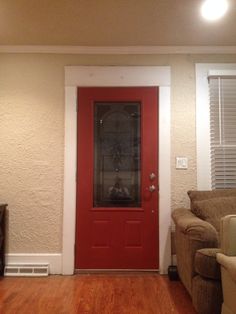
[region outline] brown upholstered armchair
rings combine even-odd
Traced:
[[[177,262],[179,276],[181,280],[191,296],[194,307],[199,314],[221,314],[222,294],[220,267],[216,260],[216,253],[220,252],[219,246],[219,234],[221,217],[231,214],[236,214],[236,189],[228,189],[224,190],[202,191],[188,191],[191,205],[191,209],[180,208],[173,211],[172,216],[175,223],[175,239]]]

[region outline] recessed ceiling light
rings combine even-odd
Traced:
[[[205,0],[203,4],[202,3],[201,12],[202,16],[206,19],[212,21],[216,20],[222,17],[226,12],[228,8],[228,1],[226,0]]]

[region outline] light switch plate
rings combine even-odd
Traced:
[[[186,157],[176,157],[176,169],[188,169],[188,158]]]

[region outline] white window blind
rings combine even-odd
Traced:
[[[210,110],[210,135],[211,157],[211,180],[213,189],[230,188],[236,188],[236,76],[209,76]]]

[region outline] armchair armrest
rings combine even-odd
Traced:
[[[236,256],[236,215],[228,215],[221,219],[220,233],[221,241],[221,245],[223,253],[229,256]]]
[[[221,219],[220,233],[222,253],[218,253],[217,256],[217,260],[231,275],[231,276],[235,282],[236,280],[236,215],[227,215]]]
[[[176,251],[177,263],[179,275],[188,292],[192,295],[192,279],[196,274],[195,270],[194,261],[196,251],[200,249],[207,248],[214,248],[218,247],[218,234],[216,230],[212,225],[207,222],[200,219],[193,214],[189,209],[184,208],[180,208],[173,211],[172,214],[173,221],[175,222],[175,239]]]
[[[223,295],[224,302],[222,306],[222,313],[235,313],[236,305],[236,246],[236,215],[227,215],[221,219],[220,231],[221,245],[223,253],[217,253],[217,260],[221,267],[221,268]]]
[[[192,213],[189,209],[184,208],[181,208],[174,210],[172,214],[173,221],[175,222],[176,227],[178,227],[180,232],[182,232],[187,235],[192,239],[198,241],[205,242],[209,242],[209,246],[203,246],[206,247],[217,247],[218,245],[218,234],[215,228],[209,223],[199,218]]]
[[[229,273],[234,281],[236,282],[236,256],[228,256],[224,254],[220,253],[217,253],[217,259],[218,263],[226,269]]]

